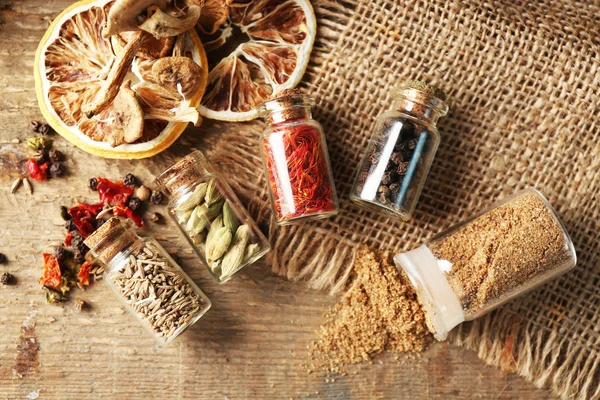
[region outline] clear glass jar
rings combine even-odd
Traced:
[[[478,318],[510,300],[572,269],[576,264],[576,253],[572,242],[558,215],[543,195],[530,187],[507,198],[441,233],[418,248],[395,256],[395,262],[408,276],[424,308],[429,326],[438,340],[444,340],[452,329],[460,323]]]
[[[129,220],[121,220],[116,216],[107,221],[84,241],[90,249],[87,256],[88,262],[101,264],[104,268],[104,280],[113,292],[130,313],[134,315],[153,336],[162,344],[169,344],[205,314],[212,305],[205,295],[155,239],[139,237],[133,230],[133,223]]]
[[[170,197],[168,205],[169,214],[174,220],[198,256],[218,283],[224,283],[231,279],[237,272],[261,258],[270,250],[270,244],[233,191],[222,174],[212,165],[201,151],[194,151],[162,173],[155,181],[155,185]]]
[[[420,81],[407,81],[393,92],[395,103],[393,109],[383,113],[378,118],[365,155],[362,160],[350,195],[351,200],[364,207],[378,211],[382,210],[406,220],[410,218],[415,208],[431,166],[440,141],[440,136],[436,126],[438,119],[447,114],[448,106],[444,101],[446,97],[445,93],[439,89]]]
[[[339,210],[337,197],[324,133],[320,124],[312,119],[311,108],[314,104],[314,100],[311,96],[292,91],[285,91],[278,97],[264,103],[259,110],[267,123],[267,127],[260,139],[260,147],[273,211],[276,223],[285,225],[302,221],[326,218],[337,214]]]

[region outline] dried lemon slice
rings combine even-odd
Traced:
[[[37,50],[34,68],[37,98],[43,115],[53,128],[73,144],[90,153],[109,158],[125,158],[129,159],[149,157],[169,147],[181,134],[189,122],[197,123],[200,119],[196,110],[204,92],[208,71],[206,56],[200,39],[193,30],[183,33],[173,40],[154,39],[154,43],[144,43],[136,53],[133,63],[128,69],[124,79],[131,82],[116,87],[119,92],[107,106],[97,107],[98,113],[89,112],[90,106],[102,91],[104,85],[110,78],[110,73],[133,35],[122,34],[117,41],[102,36],[108,13],[114,2],[110,0],[90,1],[86,0],[74,4],[61,13],[53,22],[44,36]],[[163,87],[154,75],[136,73],[135,69],[142,64],[150,65],[150,72],[157,55],[170,57],[179,56],[190,58],[197,65],[193,68],[186,62],[179,60],[176,66],[185,66],[184,74],[192,71],[195,75],[192,83],[184,82],[185,92],[178,90],[177,84]],[[127,105],[132,106],[129,114],[122,109]],[[139,128],[141,123],[143,129],[140,135]],[[139,119],[140,109],[143,120]]]
[[[316,21],[313,9],[308,0],[256,0],[250,3],[237,0],[207,0],[196,27],[206,49],[211,69],[209,73],[206,91],[199,109],[201,114],[207,118],[230,121],[244,121],[257,117],[256,106],[276,92],[295,87],[301,79],[307,66],[316,34]],[[240,36],[247,36],[246,40],[230,51],[226,48]],[[184,0],[185,4],[190,5],[200,2],[200,0]],[[220,24],[217,30],[215,24]]]

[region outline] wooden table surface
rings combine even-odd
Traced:
[[[71,297],[84,299],[92,307],[84,312],[76,311],[72,302],[59,305],[47,305],[37,282],[42,268],[41,252],[51,243],[63,240],[64,232],[58,209],[60,205],[72,205],[76,199],[92,201],[97,196],[86,188],[88,177],[101,175],[116,180],[131,171],[148,183],[161,169],[188,152],[190,147],[210,147],[239,126],[208,123],[191,130],[167,152],[147,161],[112,161],[89,156],[62,139],[57,139],[55,146],[67,155],[68,176],[36,185],[33,197],[22,190],[15,195],[8,194],[11,182],[24,171],[23,161],[30,152],[21,144],[10,143],[15,138],[24,139],[28,134],[29,121],[41,118],[35,96],[32,72],[35,48],[50,21],[69,1],[35,1],[0,0],[0,249],[11,261],[0,269],[15,274],[18,284],[0,288],[0,399],[34,399],[39,392],[39,399],[250,399],[375,399],[384,398],[415,399],[549,399],[551,395],[518,377],[484,365],[474,353],[442,343],[436,344],[416,359],[386,355],[368,363],[349,368],[348,376],[335,376],[329,383],[323,373],[307,374],[302,366],[307,362],[307,345],[316,338],[315,332],[323,321],[322,314],[336,300],[326,294],[310,290],[301,283],[288,282],[270,273],[267,265],[252,266],[226,285],[217,285],[199,263],[173,225],[150,225],[144,232],[159,240],[213,301],[212,310],[173,344],[165,348],[157,346],[153,340],[119,304],[101,281],[84,291],[75,289]],[[245,128],[258,129],[254,124],[244,124]]]

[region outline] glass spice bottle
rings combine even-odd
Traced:
[[[556,212],[542,194],[530,187],[505,199],[441,233],[418,248],[395,256],[395,263],[406,273],[415,289],[425,311],[429,327],[439,341],[446,339],[448,332],[462,322],[475,319],[514,298],[572,269],[576,264],[576,253],[572,242],[564,226]]]
[[[267,123],[267,127],[260,139],[260,147],[269,189],[271,203],[276,222],[281,225],[285,225],[301,221],[320,219],[330,217],[338,213],[338,202],[324,133],[320,124],[312,118],[311,109],[315,102],[311,96],[302,94],[296,90],[286,90],[273,99],[263,103],[259,110]]]
[[[396,99],[393,109],[383,113],[378,118],[365,155],[361,162],[350,196],[354,202],[369,209],[382,210],[406,220],[410,218],[416,206],[440,141],[440,136],[436,126],[438,119],[447,114],[446,94],[438,88],[421,81],[406,81],[391,94]]]
[[[139,237],[133,229],[133,222],[129,220],[121,220],[116,216],[107,221],[83,242],[91,249],[87,255],[88,262],[101,264],[104,268],[104,280],[121,302],[161,344],[169,344],[205,314],[212,305],[205,295],[155,239]]]
[[[169,214],[174,220],[198,256],[218,283],[225,283],[243,268],[255,262],[266,254],[270,249],[269,243],[227,182],[226,178],[212,165],[201,151],[194,151],[162,173],[154,182],[158,189],[166,192],[170,199],[168,205]]]

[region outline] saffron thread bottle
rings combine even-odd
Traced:
[[[276,223],[283,225],[304,221],[326,218],[338,214],[338,202],[324,133],[320,124],[312,118],[311,109],[315,102],[311,96],[302,94],[295,90],[283,92],[275,98],[266,102],[261,106],[260,111],[268,126],[260,138],[260,145],[269,192]]]

